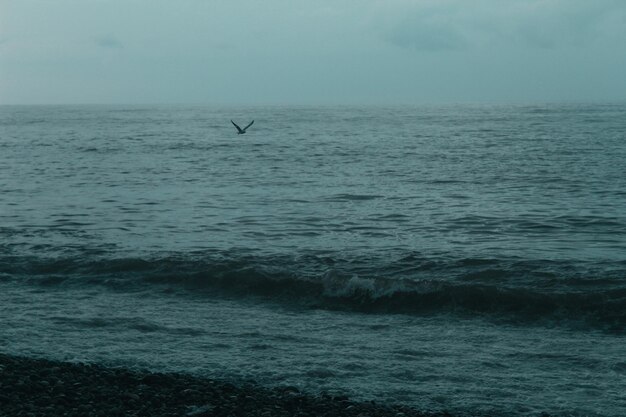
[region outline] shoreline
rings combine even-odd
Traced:
[[[0,415],[5,416],[151,416],[193,416],[197,417],[220,416],[257,416],[268,417],[279,416],[352,417],[452,417],[448,412],[423,412],[407,406],[380,404],[373,401],[352,401],[347,396],[315,395],[303,393],[295,387],[281,387],[267,388],[252,384],[238,384],[177,373],[163,373],[107,367],[95,364],[80,364],[0,354]]]

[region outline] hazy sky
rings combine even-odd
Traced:
[[[626,101],[626,0],[177,0],[0,0],[0,104],[58,103],[98,103],[355,104],[564,101]]]

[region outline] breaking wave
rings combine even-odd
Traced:
[[[159,258],[59,258],[55,259],[13,256],[0,258],[0,281],[54,288],[101,287],[110,290],[128,292],[154,290],[182,296],[193,295],[253,298],[280,304],[296,305],[300,308],[319,308],[377,314],[453,314],[472,317],[477,316],[519,324],[566,321],[582,328],[596,328],[618,331],[626,330],[626,262],[602,263],[506,259],[434,259],[412,254],[391,258],[345,258],[313,255],[295,256],[263,256],[248,254],[213,253],[198,255],[171,255]]]

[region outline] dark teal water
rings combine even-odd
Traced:
[[[626,363],[624,359],[626,307],[626,105],[478,106],[434,107],[330,107],[76,106],[0,106],[0,351],[180,371],[232,378],[252,378],[266,384],[295,384],[311,391],[338,390],[360,398],[407,403],[425,409],[533,415],[546,411],[557,415],[626,415]],[[229,121],[257,120],[246,135],[237,136]]]

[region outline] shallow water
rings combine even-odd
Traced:
[[[342,391],[358,398],[407,403],[423,409],[532,415],[545,411],[559,415],[626,415],[626,365],[624,361],[626,302],[626,105],[547,105],[360,108],[350,107],[246,107],[156,106],[0,107],[0,348],[3,352],[197,373],[203,375],[299,386],[311,391]],[[229,120],[257,120],[246,135],[236,136]]]

